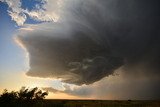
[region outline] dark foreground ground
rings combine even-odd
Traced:
[[[114,100],[116,101],[112,100],[43,100],[45,101],[31,103],[23,102],[24,103],[20,102],[22,103],[18,102],[15,102],[11,104],[9,103],[4,103],[6,104],[2,103],[0,105],[0,107],[160,107],[160,101],[140,101],[132,100],[134,101],[130,100],[126,101]]]

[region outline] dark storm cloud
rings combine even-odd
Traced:
[[[62,33],[60,32],[56,33],[52,32],[53,35],[59,35],[55,37],[47,33],[49,32],[38,33],[35,33],[34,36],[28,34],[28,36],[19,36],[19,40],[24,44],[27,49],[29,53],[30,59],[30,66],[31,68],[27,74],[27,75],[43,77],[49,77],[62,78],[64,82],[72,83],[77,84],[89,84],[99,80],[104,77],[108,75],[112,74],[115,69],[122,65],[122,59],[118,57],[111,56],[109,48],[97,43],[85,34],[85,32],[79,32],[73,31],[74,29],[71,31],[74,32],[69,35],[69,37],[64,37]]]
[[[85,0],[73,1],[71,0],[66,3],[62,13],[66,13],[59,15],[62,17],[59,22],[51,24],[40,24],[40,29],[30,32],[25,35],[19,35],[18,38],[20,42],[24,45],[29,53],[30,61],[30,69],[27,73],[27,75],[31,76],[61,78],[64,82],[76,84],[80,85],[83,84],[90,84],[95,82],[101,79],[114,73],[116,69],[123,65],[127,71],[133,71],[129,69],[136,66],[137,70],[140,62],[140,67],[148,68],[151,70],[142,70],[141,72],[159,75],[160,51],[160,9],[158,0],[153,1],[149,0],[131,0],[133,1],[125,0]]]

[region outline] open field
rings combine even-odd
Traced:
[[[141,101],[135,100],[131,101],[119,100],[44,100],[43,102],[39,102],[32,104],[26,103],[28,104],[24,103],[20,103],[6,104],[1,104],[1,107],[160,107],[160,101]]]

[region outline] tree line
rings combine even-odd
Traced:
[[[18,91],[12,91],[10,92],[6,89],[5,88],[3,92],[0,96],[0,102],[1,104],[5,104],[20,103],[28,103],[30,104],[43,101],[44,99],[48,94],[48,92],[44,91],[43,91],[40,89],[36,87],[34,88],[29,88],[23,87]]]

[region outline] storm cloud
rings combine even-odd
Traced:
[[[27,36],[19,36],[19,41],[21,41],[23,45],[24,44],[27,49],[28,53],[29,51],[30,65],[31,69],[27,72],[27,75],[33,76],[44,77],[62,78],[62,81],[69,83],[78,84],[89,84],[99,80],[104,77],[112,74],[114,70],[121,66],[123,63],[122,58],[114,56],[113,57],[111,53],[109,47],[103,45],[95,41],[84,32],[77,32],[72,30],[72,31],[65,31],[70,33],[69,35],[65,36],[65,34],[56,31],[56,33],[54,33],[54,28],[49,35],[48,31],[44,31],[39,33],[33,31],[30,36],[30,33],[27,33]],[[54,36],[54,35],[58,35],[59,36]],[[34,36],[31,35],[34,34]]]
[[[53,87],[43,87],[43,90],[48,91],[51,93],[59,94],[64,93],[73,96],[78,96],[79,98],[86,99],[86,98],[95,99],[116,100],[120,100],[118,99],[125,100],[131,99],[134,100],[157,100],[160,98],[160,94],[159,92],[160,88],[159,83],[160,80],[159,75],[149,76],[151,75],[144,75],[142,72],[137,75],[137,73],[133,74],[127,73],[124,72],[124,68],[122,67],[121,67],[115,71],[116,77],[115,75],[111,75],[107,77],[102,79],[99,81],[89,85],[76,86],[72,88],[71,89],[70,85],[63,85],[64,89],[65,90],[58,90]]]
[[[80,85],[85,84],[91,84],[102,79],[107,76],[114,74],[114,71],[120,67],[124,66],[124,73],[132,73],[136,75],[140,73],[146,75],[159,75],[160,51],[160,9],[158,0],[153,1],[149,0],[131,0],[133,1],[125,0],[82,0],[76,1],[72,0],[64,1],[63,9],[61,7],[60,17],[59,21],[52,23],[46,23],[40,24],[36,26],[31,26],[25,25],[34,30],[31,31],[21,30],[16,38],[26,49],[29,54],[29,60],[30,69],[27,73],[28,76],[32,76],[46,78],[60,78],[63,82]]]

